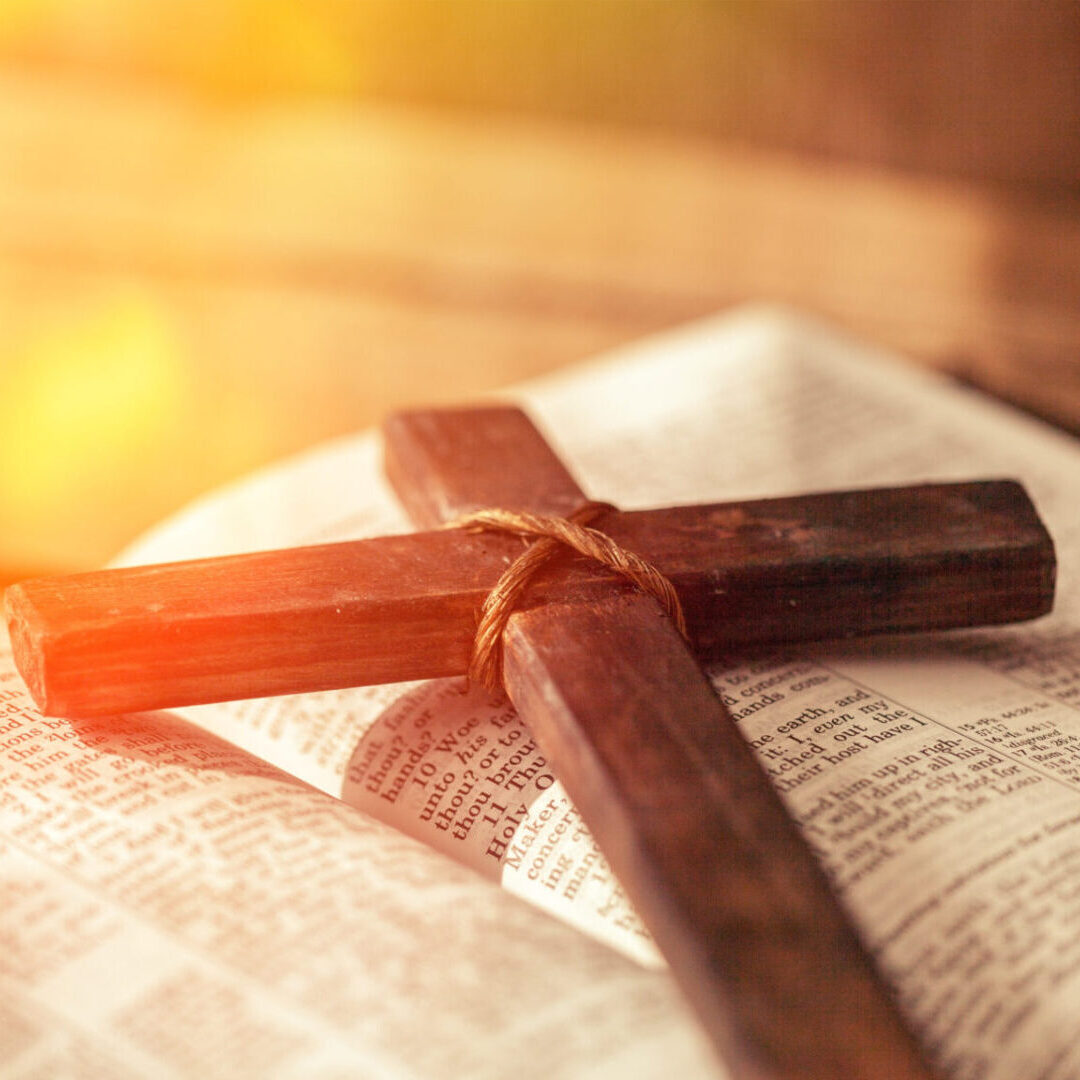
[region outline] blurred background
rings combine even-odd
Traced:
[[[560,0],[0,0],[0,583],[35,573],[96,567],[148,524],[210,487],[320,439],[367,425],[401,403],[458,400],[748,299],[788,302],[1080,432],[1080,4],[1059,2]]]

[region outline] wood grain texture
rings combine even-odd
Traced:
[[[396,493],[415,523],[422,527],[434,527],[476,510],[494,507],[567,517],[587,501],[587,497],[526,414],[516,407],[492,407],[488,408],[430,409],[397,413],[384,423],[384,468]]]
[[[27,581],[8,590],[5,606],[17,662],[40,707],[51,715],[87,716],[465,673],[478,607],[522,542],[507,537],[436,531],[405,536]],[[706,659],[745,644],[1014,621],[1043,614],[1053,601],[1053,546],[1021,488],[1009,481],[925,486],[607,514],[596,522],[618,542],[654,564],[673,581],[683,604],[695,650]],[[509,468],[502,455],[491,455],[492,468],[461,474],[461,498],[437,493],[457,480],[446,454],[418,456],[433,471],[424,483],[434,517],[489,500],[499,476],[511,476],[519,496],[535,489],[553,509],[580,493],[565,468],[545,481],[539,475],[555,457],[538,449]],[[566,559],[539,575],[528,603],[597,598],[613,587],[606,571],[581,559]],[[411,427],[402,420],[387,447],[391,476],[407,477]],[[521,413],[498,409],[465,417],[476,441],[487,427],[521,429]]]
[[[740,1078],[783,1080],[913,1080],[931,1075],[819,870],[735,726],[676,633],[652,598],[629,594],[585,604],[554,604],[513,615],[506,636],[505,676],[508,693],[540,743],[666,957],[677,979],[730,1068]]]

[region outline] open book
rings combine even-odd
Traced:
[[[454,680],[341,691],[91,721],[44,720],[34,712],[5,648],[0,655],[0,1073],[6,1077],[545,1077],[722,1076],[645,931],[528,731],[511,710]],[[1059,1080],[1080,1076],[1080,601],[1076,585],[1080,447],[1064,436],[780,311],[756,308],[692,327],[506,395],[527,406],[590,493],[629,508],[929,480],[1012,477],[1025,482],[1058,544],[1061,580],[1056,614],[1030,626],[815,645],[730,658],[710,674],[828,873],[931,1056],[948,1075],[966,1079]],[[124,562],[153,562],[409,530],[381,476],[376,436],[362,433],[281,465],[192,507],[127,551]]]

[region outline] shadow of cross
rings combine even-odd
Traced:
[[[724,1061],[740,1079],[906,1080],[932,1076],[816,864],[696,662],[745,644],[1007,622],[1044,614],[1053,602],[1054,556],[1050,539],[1020,486],[1002,481],[847,492],[624,513],[611,510],[592,524],[654,565],[675,585],[687,619],[690,650],[652,599],[613,582],[606,568],[566,559],[542,570],[504,634],[506,689],[545,750],[654,936]],[[462,674],[468,666],[477,609],[522,546],[516,537],[437,530],[408,535],[28,581],[8,589],[5,609],[16,663],[38,705],[48,715],[97,716],[225,700]],[[569,516],[586,498],[529,420],[516,408],[407,413],[387,424],[387,472],[415,520],[431,526],[485,506]]]

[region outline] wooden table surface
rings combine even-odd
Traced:
[[[742,301],[773,301],[797,306],[1080,430],[1080,215],[1071,199],[1030,200],[999,190],[818,159],[785,156],[684,136],[495,116],[314,100],[215,107],[183,95],[11,68],[0,74],[0,576],[97,565],[148,524],[205,489],[312,442],[370,424],[396,405],[464,399]]]

